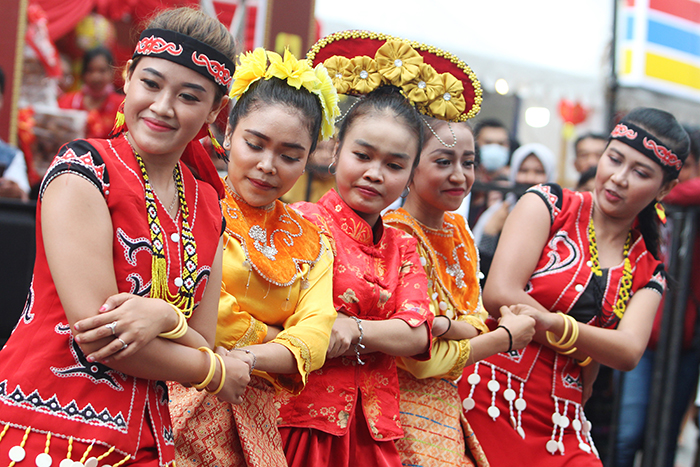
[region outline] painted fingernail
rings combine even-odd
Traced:
[[[80,329],[79,325],[77,324],[75,324],[74,327],[75,330],[79,331]]]
[[[91,356],[88,356],[87,359],[87,361],[92,363],[93,362],[95,361],[95,358]]]
[[[76,342],[79,343],[80,343],[82,339],[80,338],[82,337],[76,336],[75,339]]]
[[[99,309],[100,312],[106,311],[107,309],[107,305],[105,304],[103,304]]]

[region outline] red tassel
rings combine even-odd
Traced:
[[[658,201],[655,205],[655,209],[658,217],[662,224],[666,224],[666,215],[664,206],[659,202]]]
[[[117,136],[126,130],[125,118],[124,111],[124,107],[125,99],[120,105],[116,114],[115,119],[114,125],[108,137],[109,138],[113,138]]]
[[[229,159],[223,147],[219,143],[212,132],[210,127],[208,125],[208,133],[212,143],[212,145],[219,159],[223,160],[228,163]]]

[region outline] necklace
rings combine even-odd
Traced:
[[[632,284],[632,280],[631,263],[628,257],[632,238],[631,232],[629,232],[623,249],[624,263],[623,271],[618,294],[613,307],[613,311],[616,316],[621,319],[624,313],[630,295],[629,294]],[[592,272],[597,276],[602,276],[602,271],[600,267],[594,226],[592,216],[589,221],[588,230],[588,236],[591,267]]]
[[[129,141],[130,146],[139,165],[144,182],[146,209],[151,237],[152,250],[151,281],[150,297],[162,299],[178,308],[186,318],[190,317],[194,308],[194,287],[196,282],[197,262],[196,244],[188,221],[189,213],[184,194],[184,187],[179,164],[174,170],[174,176],[177,189],[176,197],[180,202],[180,209],[182,213],[182,226],[180,238],[183,245],[183,267],[181,276],[175,279],[174,283],[179,289],[178,294],[171,294],[168,286],[167,261],[164,252],[164,237],[162,227],[157,215],[157,208],[154,191],[152,187],[142,158]],[[173,201],[170,210],[175,205]]]
[[[177,189],[175,193],[168,209],[168,213],[172,218],[172,214],[171,214],[174,207],[178,198],[178,194]],[[175,179],[175,171],[173,174]]]

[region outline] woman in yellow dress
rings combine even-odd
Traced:
[[[287,51],[283,56],[258,49],[241,57],[231,95],[239,99],[231,111],[224,146],[230,153],[228,176],[225,180],[226,194],[222,207],[225,220],[223,270],[216,343],[227,350],[227,355],[246,361],[253,376],[240,405],[233,405],[177,385],[172,386],[171,403],[178,465],[213,465],[286,466],[276,425],[277,412],[272,399],[275,389],[297,393],[303,389],[309,373],[323,365],[331,331],[336,315],[331,296],[333,257],[329,242],[320,230],[278,199],[291,188],[304,171],[309,155],[314,151],[320,133],[325,139],[332,135],[334,118],[337,114],[337,95],[323,65],[313,69],[304,61],[298,61]]]

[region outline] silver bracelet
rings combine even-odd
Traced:
[[[360,335],[358,341],[355,345],[355,349],[356,357],[358,364],[363,365],[366,363],[360,359],[360,349],[365,349],[365,345],[362,344],[363,336],[363,329],[361,320],[355,316],[351,316],[356,322],[360,331]]]
[[[233,348],[235,349],[230,349],[232,350],[245,352],[253,357],[253,361],[251,365],[249,365],[249,375],[252,374],[252,373],[255,368],[257,359],[255,354],[251,351],[249,349],[237,348]]]

